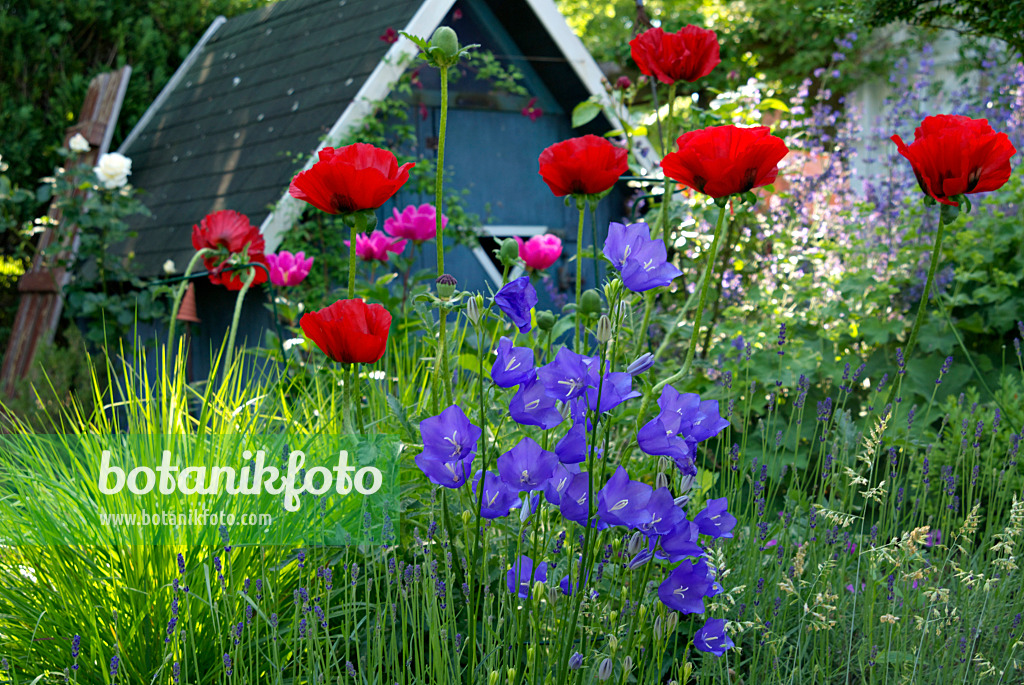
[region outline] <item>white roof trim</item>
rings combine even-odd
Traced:
[[[349,105],[333,125],[324,140],[307,161],[302,170],[308,170],[317,160],[319,150],[326,146],[333,146],[339,141],[372,110],[372,103],[384,98],[389,94],[394,83],[404,72],[403,56],[415,56],[420,49],[405,36],[401,36],[371,73]],[[605,107],[605,114],[614,126],[621,128],[621,123],[613,114],[613,104],[602,83],[603,73],[581,41],[572,31],[552,0],[525,0],[545,27],[580,79],[592,95],[597,96]],[[260,228],[268,252],[275,251],[282,241],[284,233],[294,224],[304,207],[304,202],[294,199],[286,189]],[[454,4],[455,0],[425,0],[403,30],[409,34],[426,37],[432,34]],[[658,157],[645,137],[632,136],[634,153],[643,166],[649,170],[657,167]]]
[[[622,122],[615,116],[614,102],[605,89],[603,81],[604,74],[580,39],[569,26],[553,0],[525,0],[544,25],[550,36],[565,56],[570,65],[592,95],[596,96],[604,108],[604,114],[616,128],[623,129]],[[645,136],[632,136],[631,140],[634,154],[642,166],[649,171],[659,168],[659,157]]]
[[[145,128],[184,77],[187,71],[198,58],[203,49],[217,31],[227,20],[225,16],[219,15],[214,20],[161,91],[118,148],[118,153],[124,153],[131,144]],[[109,140],[103,141],[109,146]]]
[[[318,158],[318,151],[327,146],[334,146],[355,126],[371,113],[374,102],[384,99],[391,91],[393,85],[406,69],[405,58],[417,55],[420,49],[409,39],[400,35],[399,40],[394,43],[363,84],[351,102],[331,128],[323,141],[308,159],[302,170],[310,169]],[[286,189],[274,208],[261,225],[260,231],[264,238],[267,252],[272,252],[281,244],[284,233],[295,223],[306,203],[292,197]],[[425,0],[403,30],[409,34],[428,38],[438,26],[453,5],[456,0]]]

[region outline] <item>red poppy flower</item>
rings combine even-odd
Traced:
[[[378,304],[367,304],[361,299],[343,299],[319,311],[306,313],[300,320],[300,325],[304,333],[332,360],[342,363],[374,363],[382,357],[386,347],[392,316],[386,308]]]
[[[615,146],[606,139],[595,135],[586,135],[553,144],[542,152],[539,158],[539,173],[556,196],[579,195],[595,195],[609,190],[628,169],[626,150]]]
[[[630,41],[631,55],[642,73],[657,78],[667,84],[683,81],[693,82],[709,74],[721,62],[718,39],[714,31],[691,25],[687,25],[675,33],[666,33],[662,28],[652,28],[640,34]]]
[[[258,228],[252,225],[246,216],[232,210],[221,210],[208,215],[198,224],[193,226],[192,243],[196,250],[207,248],[215,251],[204,256],[203,261],[212,283],[225,286],[230,290],[238,290],[242,288],[245,269],[230,271],[226,270],[232,265],[250,263],[268,264],[264,255],[265,244]],[[256,267],[253,285],[267,281],[267,271]]]
[[[728,125],[706,128],[686,133],[677,139],[678,151],[666,155],[661,163],[665,175],[689,187],[716,199],[746,192],[773,182],[778,174],[777,163],[788,154],[788,148],[780,138],[771,135],[768,127],[743,128]]]
[[[368,144],[358,143],[337,149],[326,147],[319,152],[319,160],[311,169],[298,173],[290,184],[289,191],[291,195],[331,214],[343,214],[379,208],[405,184],[409,177],[408,170],[415,165],[411,162],[399,166],[393,153]]]
[[[1010,158],[1017,152],[1005,133],[996,133],[985,119],[973,119],[960,115],[938,115],[925,118],[915,132],[915,141],[908,146],[897,134],[891,137],[901,155],[910,161],[922,191],[941,203],[955,207],[959,204],[949,198],[960,195],[991,191],[1002,187],[1011,175]]]

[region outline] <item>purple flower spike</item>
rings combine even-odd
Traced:
[[[651,486],[639,481],[632,481],[623,467],[619,466],[613,475],[598,493],[598,510],[601,521],[609,525],[622,525],[632,528],[643,522],[646,514],[646,507],[653,493]]]
[[[538,580],[547,582],[547,562],[541,562],[534,570],[534,561],[529,557],[523,554],[507,573],[507,586],[510,593],[516,594],[522,599],[526,599],[529,594],[532,584]]]
[[[557,458],[553,453],[542,449],[532,438],[523,438],[517,445],[497,459],[497,467],[502,480],[511,488],[520,491],[532,491],[542,489],[549,479],[553,476]]]
[[[563,422],[563,417],[556,407],[556,401],[545,393],[544,386],[537,379],[520,386],[510,403],[509,410],[511,418],[521,425],[537,426],[545,430],[555,427]]]
[[[737,522],[736,518],[727,511],[727,498],[722,498],[708,500],[704,509],[694,518],[693,522],[698,528],[700,533],[716,538],[733,538],[732,531]]]
[[[521,505],[517,491],[507,485],[498,475],[489,471],[484,475],[483,498],[480,514],[483,518],[492,519],[502,518],[508,516],[511,510]],[[476,473],[473,489],[475,496],[480,480],[480,472]]]
[[[667,607],[685,614],[699,614],[704,612],[704,599],[712,589],[714,584],[714,579],[705,560],[701,559],[696,564],[686,561],[679,564],[660,585],[658,591],[660,599]]]
[[[531,310],[538,302],[538,295],[528,276],[524,276],[505,285],[494,297],[494,302],[512,321],[522,333],[529,332],[532,326],[531,317]]]
[[[492,368],[491,375],[492,381],[500,387],[507,388],[531,382],[535,378],[536,374],[534,367],[534,349],[527,347],[514,347],[510,339],[503,336],[499,341],[496,360]]]
[[[458,405],[451,405],[439,415],[421,421],[420,427],[424,448],[422,454],[428,457],[448,461],[468,458],[471,460],[476,451],[482,431],[473,424]]]
[[[587,391],[589,380],[587,358],[570,350],[563,346],[557,352],[554,360],[538,369],[538,378],[548,396],[560,401],[567,402],[581,396]]]
[[[698,650],[712,654],[716,657],[720,657],[729,649],[735,646],[725,630],[726,619],[709,618],[694,636],[694,645]]]

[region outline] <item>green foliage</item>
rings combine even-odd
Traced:
[[[0,4],[0,41],[5,62],[0,74],[0,130],[4,131],[4,156],[10,164],[14,183],[26,184],[48,174],[59,161],[58,149],[66,128],[77,118],[90,81],[98,73],[130,64],[133,70],[119,120],[115,140],[124,138],[216,15],[231,16],[264,4],[266,0],[201,0],[163,5],[127,0],[100,3],[69,0],[3,0]]]
[[[869,0],[846,6],[851,13],[871,27],[883,27],[898,22],[929,28],[940,28],[957,32],[973,38],[997,38],[1012,46],[1017,55],[1024,54],[1024,3],[1020,0],[959,0],[955,2],[934,2],[930,0]]]

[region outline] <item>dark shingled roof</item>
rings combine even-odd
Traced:
[[[193,251],[187,239],[191,226],[210,212],[228,208],[247,214],[255,226],[260,225],[291,179],[351,101],[391,45],[380,38],[388,28],[403,29],[421,4],[421,0],[283,0],[229,20],[217,31],[139,136],[122,152],[133,159],[132,183],[144,191],[143,199],[153,216],[133,222],[139,234],[127,247],[136,253],[136,267],[142,274],[157,274],[165,260],[172,259],[183,269]]]

